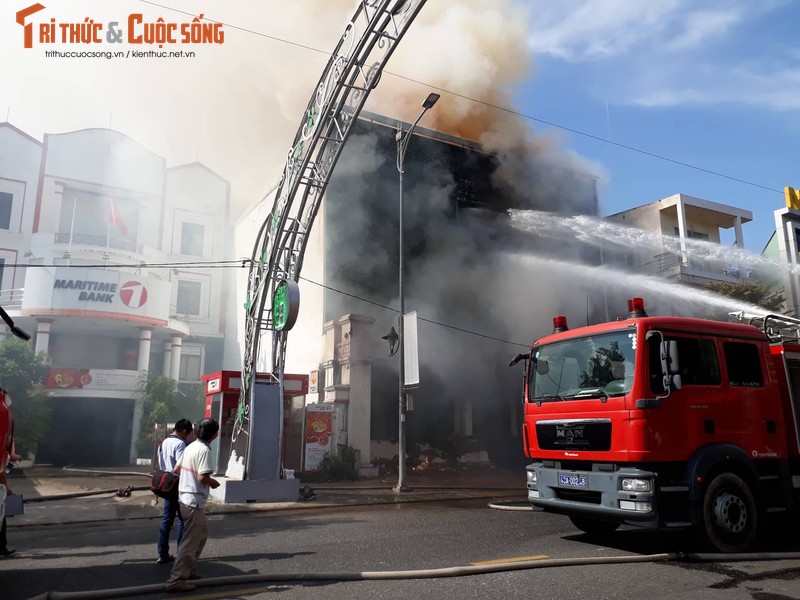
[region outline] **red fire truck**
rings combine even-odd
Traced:
[[[13,421],[11,413],[11,404],[10,399],[5,391],[0,390],[0,466],[4,466],[3,461],[6,450],[10,447],[13,431]]]
[[[527,468],[528,499],[534,508],[567,515],[576,527],[590,534],[610,534],[622,524],[656,528],[694,528],[720,552],[742,552],[750,546],[767,514],[794,512],[800,499],[800,442],[797,419],[800,412],[800,321],[776,315],[757,317],[739,315],[749,323],[731,323],[691,318],[647,316],[642,298],[629,299],[627,319],[569,330],[565,316],[555,317],[553,333],[534,341],[528,354],[519,354],[510,365],[525,361],[523,444],[526,456],[534,460]]]
[[[10,449],[14,431],[14,422],[11,409],[12,403],[10,397],[2,387],[0,390],[0,467],[5,467],[5,455]],[[0,305],[0,318],[6,325],[11,333],[17,337],[26,341],[30,340],[30,335],[19,327],[15,326],[14,322],[5,310]]]

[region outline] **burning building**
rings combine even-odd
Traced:
[[[522,266],[517,257],[535,252],[583,261],[594,260],[572,242],[547,246],[510,225],[509,208],[533,208],[571,214],[598,214],[596,178],[568,167],[551,154],[536,155],[528,146],[501,153],[465,139],[418,127],[408,147],[404,165],[404,247],[405,309],[418,312],[420,380],[407,423],[410,450],[449,459],[464,455],[501,464],[521,458],[519,435],[519,374],[507,368],[508,362],[564,304],[559,274],[532,271]],[[398,361],[382,338],[398,320],[398,174],[396,162],[397,121],[373,114],[362,114],[333,174],[308,244],[301,280],[301,315],[287,347],[287,372],[321,371],[319,394],[308,401],[334,402],[342,406],[338,442],[350,442],[360,451],[363,464],[396,456],[398,389]],[[260,220],[252,215],[243,220],[236,238],[247,237]],[[358,357],[353,354],[358,335],[362,337]],[[354,425],[353,414],[358,412],[360,425]]]

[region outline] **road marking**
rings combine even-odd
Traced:
[[[471,565],[476,566],[488,565],[506,563],[546,559],[550,557],[547,555],[534,555],[532,556],[517,557],[507,558],[503,558],[477,562],[470,563]]]
[[[232,595],[237,596],[254,595],[252,594],[263,593],[269,591],[266,584],[256,588],[241,589],[237,590],[236,589],[225,592],[220,592],[187,596],[180,596],[186,600],[213,600],[231,598]]]

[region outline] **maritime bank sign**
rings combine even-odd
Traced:
[[[159,279],[120,272],[99,269],[59,268],[49,272],[44,269],[32,270],[27,274],[22,306],[22,314],[41,316],[75,316],[106,319],[115,319],[161,326],[167,325],[169,316],[170,284]]]

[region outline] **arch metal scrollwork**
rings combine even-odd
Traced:
[[[232,452],[226,475],[229,479],[245,479],[249,468],[252,393],[262,349],[262,337],[271,339],[271,355],[265,366],[271,378],[282,387],[288,331],[275,329],[271,301],[277,286],[283,279],[298,281],[309,234],[334,167],[371,90],[377,85],[384,67],[426,0],[360,0],[328,62],[310,99],[287,157],[283,173],[275,194],[272,210],[259,229],[250,262],[245,310],[245,335],[240,397],[232,437]],[[279,453],[284,444],[280,438]]]

